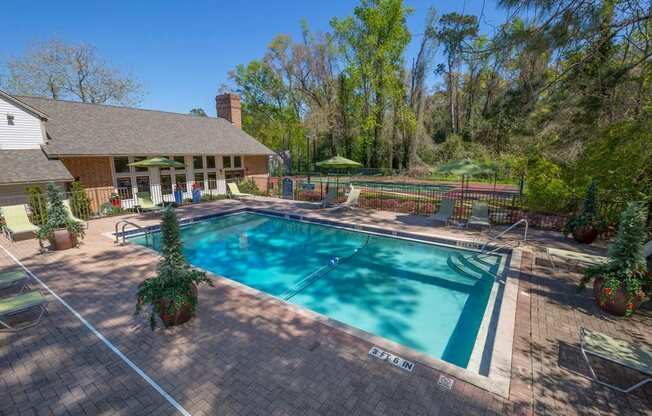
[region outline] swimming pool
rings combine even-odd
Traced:
[[[468,365],[495,280],[490,273],[472,275],[458,271],[450,259],[473,255],[471,252],[450,247],[376,235],[350,230],[250,213],[238,214],[195,223],[183,227],[181,233],[186,257],[191,264],[363,330],[464,368]],[[502,258],[498,256],[484,257],[483,262],[499,265]],[[154,249],[160,249],[160,233],[153,233]],[[135,243],[146,245],[145,236],[132,238]]]

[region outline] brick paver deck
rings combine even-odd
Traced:
[[[85,242],[79,249],[39,254],[34,240],[11,243],[1,239],[0,244],[19,259],[191,414],[240,415],[397,415],[648,414],[652,408],[652,384],[629,396],[614,392],[589,381],[578,348],[578,327],[584,326],[615,336],[652,345],[650,308],[641,310],[630,320],[605,315],[596,306],[589,292],[578,295],[573,290],[579,275],[556,272],[538,266],[547,264],[540,249],[545,245],[573,245],[551,233],[534,233],[532,252],[525,252],[517,307],[510,396],[507,400],[457,379],[451,391],[437,385],[440,372],[419,363],[411,374],[368,355],[369,343],[217,281],[214,287],[201,287],[198,317],[183,327],[150,332],[146,316],[133,317],[135,285],[155,272],[156,256],[132,248],[115,246],[103,233],[112,230],[117,218],[93,221]],[[48,294],[50,312],[41,325],[20,332],[0,334],[0,414],[174,414],[177,410],[93,334],[73,314]],[[480,240],[488,237],[478,233],[430,227],[421,217],[382,212],[361,211],[337,214],[344,220]],[[231,200],[180,209],[189,216],[238,204]],[[295,212],[306,209],[300,204],[268,200],[254,203]],[[631,380],[636,376],[616,368],[604,368],[617,383]],[[0,250],[0,272],[16,266],[8,256]],[[156,223],[156,216],[132,216],[138,223]]]

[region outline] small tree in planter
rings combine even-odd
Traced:
[[[652,278],[646,268],[646,261],[642,253],[642,247],[646,238],[646,208],[641,204],[630,203],[625,211],[621,214],[619,226],[615,241],[609,248],[607,253],[610,260],[607,264],[594,267],[587,269],[578,289],[580,292],[592,279],[594,283],[594,295],[601,308],[611,313],[622,316],[630,316],[637,307],[648,299],[652,293]]]
[[[70,206],[73,213],[77,218],[87,220],[91,217],[91,201],[82,183],[78,181],[74,181],[71,186],[70,200],[71,200]]]
[[[600,232],[604,231],[605,227],[605,222],[596,214],[597,184],[595,180],[591,180],[588,185],[581,209],[578,214],[570,218],[564,226],[564,231],[566,235],[572,232],[574,240],[581,243],[590,244],[595,240]]]
[[[56,250],[65,250],[76,246],[85,237],[84,225],[72,219],[63,204],[59,188],[53,183],[46,184],[47,208],[47,221],[40,227],[36,233],[41,248],[43,248],[43,241],[47,239],[50,243],[50,246]]]
[[[163,211],[161,221],[162,251],[157,270],[156,276],[148,278],[141,283],[138,288],[135,314],[139,314],[144,306],[151,305],[150,324],[152,331],[156,325],[156,314],[161,318],[166,328],[172,326],[183,324],[195,316],[197,301],[197,284],[206,283],[212,286],[212,281],[207,277],[205,272],[195,269],[188,264],[182,252],[182,245],[178,220],[176,213],[172,207],[168,206]]]

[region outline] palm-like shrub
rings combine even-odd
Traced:
[[[91,201],[85,190],[84,185],[80,182],[76,181],[72,183],[71,189],[70,200],[70,204],[72,212],[77,218],[86,220],[90,219],[91,215]]]
[[[83,239],[85,234],[84,229],[84,225],[72,219],[64,206],[61,196],[60,190],[58,186],[51,182],[46,185],[47,209],[47,219],[44,224],[40,227],[36,233],[37,237],[40,241],[47,239],[54,238],[54,229],[67,229],[71,237],[79,240]]]
[[[188,264],[182,252],[182,245],[178,220],[174,207],[168,206],[163,211],[161,222],[162,249],[156,275],[145,280],[139,285],[135,314],[139,314],[144,306],[151,305],[152,309],[150,316],[150,326],[153,331],[156,325],[156,315],[161,316],[166,328],[173,324],[173,318],[179,310],[189,307],[191,316],[196,314],[196,284],[206,283],[212,286],[212,282],[205,272],[197,270]]]

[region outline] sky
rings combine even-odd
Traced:
[[[145,87],[146,94],[139,107],[183,113],[200,106],[211,116],[215,116],[215,97],[221,84],[229,84],[228,72],[237,66],[262,57],[270,41],[278,34],[287,34],[298,40],[301,34],[300,20],[305,17],[312,31],[329,31],[331,17],[343,18],[351,14],[359,1],[331,0],[228,1],[224,0],[202,1],[141,0],[137,1],[114,0],[108,1],[29,1],[29,7],[19,7],[20,3],[10,0],[0,0],[3,17],[0,27],[0,64],[21,56],[31,43],[56,37],[70,43],[87,42],[98,47],[98,53],[123,70],[132,73]],[[494,0],[439,1],[405,0],[405,5],[414,8],[414,13],[407,19],[407,25],[414,35],[406,54],[406,62],[410,63],[417,53],[426,15],[429,7],[434,6],[439,15],[452,12],[482,15],[480,32],[490,34],[505,18],[507,11],[497,8]],[[439,55],[435,63],[442,62]]]

